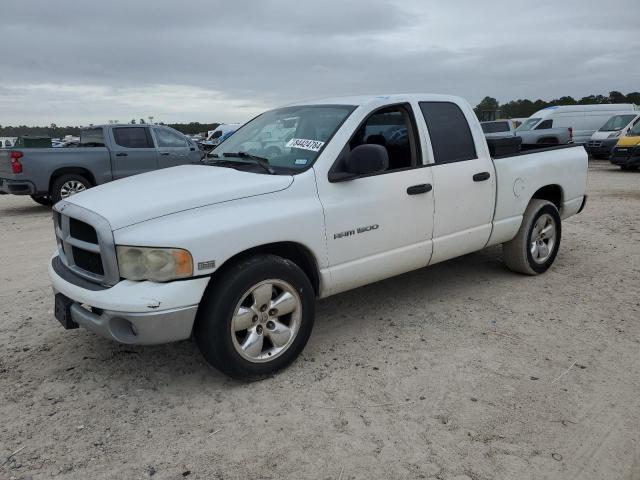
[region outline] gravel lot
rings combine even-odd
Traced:
[[[248,384],[229,380],[206,365],[192,341],[154,347],[119,346],[82,330],[64,331],[53,318],[53,299],[45,269],[55,245],[49,210],[21,197],[0,196],[0,465],[0,479],[42,478],[267,479],[493,479],[640,479],[640,172],[623,172],[604,162],[591,162],[587,211],[565,222],[561,250],[553,268],[541,277],[525,277],[507,271],[501,262],[501,248],[493,248],[318,302],[316,327],[302,357],[287,370],[270,379]]]

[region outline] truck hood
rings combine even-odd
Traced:
[[[634,146],[640,144],[640,136],[625,136],[620,138],[615,146],[619,147],[625,147]]]
[[[230,168],[201,165],[184,165],[134,176],[108,183],[70,197],[67,201],[97,213],[108,220],[114,230],[162,216],[186,210],[247,197],[266,194],[286,189],[293,183],[293,176],[260,174],[240,171]]]

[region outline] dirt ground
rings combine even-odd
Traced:
[[[318,302],[316,326],[303,356],[288,369],[269,379],[248,384],[230,380],[206,365],[192,341],[153,347],[120,346],[80,329],[66,332],[53,318],[53,298],[45,268],[55,246],[50,211],[27,198],[0,196],[0,479],[55,478],[88,479],[414,479],[640,479],[640,172],[623,172],[604,162],[591,162],[589,182],[589,202],[585,212],[565,222],[560,253],[550,272],[534,278],[508,272],[501,262],[501,248],[490,249]]]

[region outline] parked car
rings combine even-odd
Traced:
[[[620,137],[616,145],[613,149],[610,157],[610,161],[612,164],[620,166],[622,170],[634,170],[640,168],[640,122],[636,121],[635,125],[628,132],[625,136]]]
[[[17,139],[17,137],[0,137],[0,149],[3,148],[11,148]]]
[[[616,115],[612,117],[597,131],[592,136],[584,148],[595,158],[601,157],[608,158],[613,148],[617,143],[619,139],[628,133],[640,120],[640,113],[636,114],[628,114]]]
[[[0,151],[0,193],[19,195],[29,195],[38,203],[48,205],[97,185],[140,173],[200,161],[201,154],[195,143],[179,132],[166,126],[128,125],[105,125],[82,130],[78,148],[18,148],[19,141],[13,149]]]
[[[539,148],[545,146],[551,146],[564,145],[573,143],[573,132],[571,127],[560,127],[552,128],[553,120],[546,120],[541,122],[539,118],[532,118],[527,120],[515,130],[515,135],[522,139],[522,149]]]
[[[47,268],[55,291],[55,315],[65,328],[83,327],[112,340],[129,344],[156,344],[194,337],[208,362],[233,377],[251,377],[269,374],[292,362],[307,343],[313,325],[315,297],[325,297],[494,245],[503,244],[505,262],[512,270],[535,276],[548,270],[559,252],[562,220],[580,212],[586,202],[587,154],[583,148],[565,147],[491,157],[492,142],[504,143],[506,139],[486,140],[472,108],[459,97],[426,94],[337,98],[294,105],[265,112],[245,125],[216,149],[207,163],[161,170],[101,186],[55,204],[54,219],[59,248]],[[294,137],[281,144],[282,154],[267,160],[265,151],[247,154],[245,145],[254,143],[266,126],[278,124],[284,118],[296,118]]]
[[[506,137],[515,136],[515,130],[514,125],[512,121],[508,119],[502,119],[493,121],[481,122],[481,126],[486,138],[502,138]]]
[[[589,105],[551,106],[536,112],[517,129],[516,135],[523,137],[523,145],[544,144],[562,144],[572,142],[578,144],[585,144],[597,129],[601,127],[611,116],[619,114],[639,114],[639,107],[633,104],[596,104]]]

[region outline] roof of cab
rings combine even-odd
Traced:
[[[288,106],[319,105],[342,105],[359,106],[385,104],[391,104],[412,101],[441,101],[460,102],[461,98],[456,96],[435,94],[412,94],[367,95],[336,97],[316,99],[295,102],[287,105]]]

